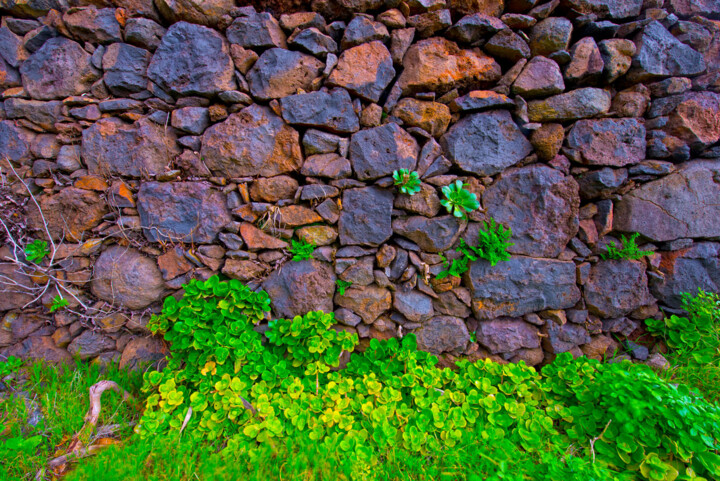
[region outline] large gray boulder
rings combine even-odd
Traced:
[[[273,271],[263,284],[263,288],[273,301],[272,306],[273,312],[276,316],[290,318],[310,312],[320,310],[328,313],[333,311],[333,295],[335,291],[335,283],[336,277],[330,264],[314,260],[305,260],[296,262],[287,262],[279,269]]]
[[[592,268],[588,279],[584,286],[584,295],[587,308],[590,312],[603,318],[617,318],[628,314],[639,307],[653,303],[648,288],[648,283],[644,262],[632,260],[606,260],[597,263]]]
[[[720,163],[716,160],[699,160],[682,164],[677,171],[657,180],[644,184],[623,197],[615,206],[614,229],[623,232],[639,232],[642,236],[655,241],[667,241],[683,238],[720,238],[720,184],[717,180],[720,175]]]
[[[117,306],[135,310],[144,308],[161,299],[165,292],[164,281],[155,261],[143,255],[136,249],[115,245],[103,251],[95,263],[93,270],[93,279],[91,285],[91,289],[94,295]]]
[[[391,192],[375,187],[368,187],[344,190],[342,199],[343,209],[340,215],[339,224],[339,231],[340,243],[344,245],[363,245],[376,246],[381,244],[391,237],[392,231],[391,217],[393,208],[393,196]]]
[[[699,288],[709,292],[720,292],[720,244],[715,242],[701,242],[679,251],[660,252],[661,260],[659,268],[663,275],[663,279],[651,283],[651,292],[657,299],[666,305],[676,309],[682,307],[682,293],[696,294]]]

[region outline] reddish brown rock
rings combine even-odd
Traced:
[[[288,248],[288,244],[281,240],[267,234],[251,224],[247,223],[243,223],[240,228],[240,234],[250,250],[267,249],[284,249]]]
[[[74,339],[70,344],[67,349],[70,354],[82,360],[86,360],[95,357],[104,352],[115,350],[116,344],[114,340],[102,334],[89,330],[85,330],[82,334]]]
[[[254,201],[263,202],[269,202],[273,203],[279,200],[293,198],[298,188],[298,182],[291,177],[284,175],[267,178],[263,177],[259,178],[252,183],[250,189],[250,195]]]
[[[395,76],[395,71],[390,53],[380,40],[362,44],[344,51],[340,57],[337,66],[326,81],[326,86],[336,86],[345,88],[351,93],[365,100],[372,102],[378,102],[383,92]]]
[[[577,150],[583,163],[591,165],[621,167],[638,163],[645,158],[646,145],[644,124],[639,120],[627,118],[618,119],[585,120],[577,121],[567,136],[567,145],[571,148]]]
[[[171,24],[181,21],[185,21],[197,24],[212,26],[217,26],[223,15],[227,15],[235,5],[233,0],[155,0],[155,4],[161,15]]]
[[[608,336],[602,335],[592,336],[590,343],[583,344],[580,348],[584,355],[591,359],[594,359],[600,361],[604,361],[613,357],[620,346],[615,340]]]
[[[326,312],[333,312],[333,297],[336,277],[331,266],[326,263],[315,260],[286,262],[280,269],[273,271],[263,284],[263,288],[273,300],[272,308],[276,316],[293,318],[298,315],[304,315],[308,312],[320,310]]]
[[[193,266],[185,256],[184,251],[180,246],[177,246],[157,258],[158,266],[163,277],[163,279],[168,280],[173,279],[191,270]]]
[[[484,85],[497,81],[502,76],[499,64],[478,49],[462,50],[455,43],[439,37],[423,40],[411,46],[405,55],[403,62],[404,69],[398,80],[398,84],[405,96],[421,92],[433,91],[438,94],[442,94],[454,88],[480,88]]]
[[[146,368],[148,364],[153,364],[159,369],[158,365],[153,363],[164,360],[165,356],[168,354],[168,350],[163,340],[158,337],[145,337],[132,339],[123,350],[119,365],[120,369],[135,369]]]
[[[306,207],[295,205],[283,207],[279,209],[278,221],[279,223],[288,227],[297,227],[315,223],[322,222],[322,218],[313,210]]]
[[[570,63],[566,66],[564,71],[566,80],[575,85],[582,85],[596,83],[600,78],[604,68],[604,62],[598,46],[592,37],[585,37],[576,43],[570,50],[571,59]]]
[[[392,296],[389,290],[375,286],[365,286],[363,287],[351,287],[346,290],[345,295],[336,294],[335,299],[335,304],[341,307],[347,308],[356,313],[360,316],[365,324],[371,324],[382,314],[391,308],[392,300]]]
[[[710,145],[720,140],[720,94],[712,92],[692,92],[684,95],[683,99],[672,112],[665,130],[669,133],[685,141],[694,146],[705,146]]]
[[[435,188],[427,184],[423,183],[420,187],[420,191],[412,196],[403,194],[396,195],[394,205],[397,209],[402,209],[408,212],[419,214],[428,217],[433,217],[437,215],[441,206],[439,197]]]
[[[539,159],[546,162],[552,160],[559,152],[564,140],[564,129],[561,124],[553,123],[544,124],[538,129],[533,132],[530,138],[530,141],[537,154]]]
[[[251,176],[258,175],[268,177],[296,170],[302,165],[302,158],[298,132],[283,122],[282,118],[274,114],[269,108],[255,104],[231,115],[224,122],[216,124],[207,129],[203,135],[201,152],[206,164],[215,174],[228,177]]]
[[[7,356],[15,356],[22,359],[41,360],[52,363],[68,363],[72,362],[72,356],[67,351],[56,346],[51,336],[34,336],[26,339],[20,343],[13,346],[3,353]]]
[[[447,105],[436,102],[421,101],[413,98],[405,98],[400,100],[393,110],[393,115],[401,119],[407,126],[414,127],[420,127],[436,138],[441,135],[447,130],[451,119],[450,110]]]
[[[170,160],[180,153],[174,132],[146,119],[142,119],[132,124],[126,124],[117,118],[111,117],[99,120],[87,129],[83,130],[82,139],[81,155],[90,173],[105,176],[118,176],[141,177],[164,173]]]
[[[106,205],[100,196],[94,192],[73,187],[67,187],[55,195],[40,197],[40,207],[51,235],[57,240],[63,238],[67,241],[78,242],[89,236],[88,231],[98,225],[108,210]],[[44,232],[43,220],[34,203],[28,205],[28,218],[32,227]]]
[[[309,90],[312,83],[322,73],[324,66],[323,62],[309,55],[280,48],[272,48],[262,54],[247,73],[247,79],[252,95],[261,100],[279,99],[297,93],[298,89]]]
[[[146,257],[136,250],[115,245],[105,250],[95,262],[91,287],[93,294],[99,298],[128,309],[142,309],[162,298],[165,292],[162,276],[154,260]]]
[[[477,342],[488,349],[492,354],[512,352],[522,348],[529,348],[531,349],[540,347],[540,336],[537,328],[519,318],[499,318],[489,321],[483,321],[479,323],[477,334]]]
[[[457,14],[462,15],[468,15],[478,13],[490,16],[498,17],[502,14],[504,7],[504,0],[449,0],[450,9]]]
[[[556,94],[562,92],[565,88],[561,71],[558,65],[555,61],[538,55],[530,60],[512,85],[512,92],[528,99]]]
[[[268,266],[257,261],[251,260],[227,259],[223,268],[222,273],[233,279],[237,279],[243,282],[259,278],[268,270]]]

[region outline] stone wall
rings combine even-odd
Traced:
[[[643,334],[642,320],[679,307],[681,291],[720,290],[720,21],[718,0],[473,0],[315,0],[312,13],[271,14],[233,5],[233,0],[12,0],[3,2],[0,35],[0,127],[1,183],[0,354],[63,360],[74,356],[129,365],[162,357],[165,347],[143,327],[166,295],[179,294],[183,283],[218,273],[266,290],[273,299],[273,316],[291,316],[317,309],[335,312],[339,328],[358,333],[362,343],[416,332],[421,347],[451,360],[462,355],[541,364],[566,351],[598,358]],[[482,221],[491,218],[513,229],[511,260],[493,266],[479,259],[462,278],[437,279],[443,252],[452,257],[461,238],[473,246]],[[481,200],[482,209],[460,221],[440,206],[441,188],[460,178]],[[638,231],[641,248],[655,252],[641,261],[601,260],[609,242]],[[416,196],[401,195],[392,185],[391,173],[400,167],[418,171],[424,183]],[[51,236],[50,255],[35,269],[22,259],[24,245]],[[287,251],[292,237],[316,244],[314,260],[292,262]],[[58,289],[69,305],[50,314]],[[342,296],[336,289],[337,279],[353,283]],[[637,348],[632,355],[644,360],[648,349]]]

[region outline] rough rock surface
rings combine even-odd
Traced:
[[[381,126],[364,130],[352,136],[350,144],[350,160],[356,176],[361,180],[371,180],[390,175],[396,170],[402,169],[415,170],[419,149],[417,142],[413,137],[395,123],[391,122]]]
[[[720,215],[720,183],[716,180],[720,174],[720,164],[716,161],[707,161],[699,160],[684,164],[677,171],[657,180],[647,183],[625,196],[615,206],[615,229],[624,232],[638,232],[643,236],[655,241],[669,241],[682,238],[715,238],[720,236],[720,225],[717,221]]]
[[[288,318],[292,318],[297,315],[303,315],[311,311],[321,310],[327,312],[333,312],[333,295],[335,291],[335,275],[330,264],[314,260],[305,260],[296,262],[289,262],[283,265],[279,270],[273,271],[263,283],[263,288],[273,300],[272,309],[276,316]]]
[[[466,281],[471,288],[473,313],[481,320],[492,319],[503,316],[510,316],[514,317],[546,309],[563,309],[571,307],[580,299],[580,292],[575,282],[575,265],[571,262],[548,259],[539,259],[522,256],[514,256],[508,261],[492,266],[486,261],[478,261],[471,263],[470,269],[465,275]]]
[[[372,324],[382,314],[391,308],[392,300],[392,296],[389,290],[375,286],[366,286],[362,287],[351,287],[346,290],[345,295],[335,295],[335,304],[347,309],[357,314],[365,324]]]
[[[473,114],[464,118],[451,127],[449,131],[443,136],[440,142],[448,158],[462,170],[479,175],[493,175],[519,162],[533,150],[530,143],[513,121],[509,111],[494,111],[490,112]]]
[[[145,182],[138,191],[138,210],[143,230],[147,239],[152,242],[164,241],[202,243],[214,243],[218,233],[231,221],[224,195],[207,184],[195,183],[177,183]]]
[[[608,112],[611,105],[611,95],[602,89],[587,87],[551,97],[543,100],[534,100],[528,103],[528,116],[531,122],[544,122],[576,120],[591,117]]]
[[[310,85],[321,73],[324,67],[323,62],[309,55],[279,48],[273,48],[266,51],[261,55],[247,74],[247,81],[253,96],[262,100],[276,99],[295,94],[298,89],[309,89]]]
[[[92,292],[97,297],[118,306],[130,309],[142,309],[161,299],[165,291],[164,283],[155,261],[143,255],[137,249],[114,246],[105,250],[97,260],[93,268]]]
[[[345,88],[352,94],[371,102],[377,102],[394,77],[395,71],[390,53],[386,47],[379,41],[375,41],[359,45],[344,51],[339,58],[337,67],[333,70],[327,81],[327,86],[336,86]]]
[[[102,75],[90,62],[91,56],[77,43],[62,37],[56,37],[45,42],[42,47],[27,59],[20,67],[24,89],[34,98],[43,100],[58,99],[75,95],[80,95],[88,91],[93,83]]]
[[[48,230],[54,240],[64,239],[71,242],[78,242],[89,237],[89,231],[99,224],[108,210],[107,206],[101,201],[101,197],[95,192],[73,187],[68,187],[53,195],[43,197],[39,202],[40,210],[44,216],[41,217],[34,203],[29,205],[28,214],[30,225],[42,232],[46,221]]]
[[[368,187],[346,190],[343,194],[343,207],[338,225],[339,231],[340,243],[344,245],[380,245],[392,235],[391,217],[393,206],[393,197],[390,192],[376,187]]]
[[[266,107],[255,104],[229,116],[226,121],[213,125],[203,133],[201,154],[208,168],[220,175],[235,176],[255,175],[272,176],[295,170],[303,164],[298,132],[284,123],[282,119]]]
[[[282,114],[283,118],[287,123],[304,127],[311,127],[324,129],[334,133],[353,133],[360,129],[359,120],[354,110],[350,96],[344,89],[335,88],[328,92],[315,92],[289,96],[281,99]]]
[[[554,169],[541,165],[533,165],[526,167],[511,169],[503,173],[498,181],[488,188],[482,200],[486,211],[491,212],[496,221],[511,229],[513,245],[507,250],[514,254],[552,258],[557,256],[577,233],[579,224],[578,214],[580,202],[577,183],[572,177],[566,176]]]
[[[633,60],[632,68],[630,73],[635,80],[653,80],[673,76],[692,76],[700,74],[705,70],[706,66],[703,56],[698,52],[678,40],[658,21],[652,21],[644,28],[637,42],[637,53]]]
[[[531,349],[540,347],[540,338],[537,328],[519,318],[499,318],[491,320],[480,322],[477,331],[477,342],[489,350],[492,354],[512,352],[522,348]]]
[[[430,218],[423,216],[414,216],[406,218],[400,218],[393,221],[392,226],[394,232],[413,241],[425,251],[434,253],[443,252],[451,247],[459,237],[463,223],[454,216],[447,215],[445,216]]]
[[[682,292],[693,293],[700,287],[707,292],[720,292],[720,244],[713,242],[701,242],[684,249],[674,251],[660,252],[661,258],[659,268],[664,277],[661,281],[651,283],[651,291],[655,297],[671,307],[676,309],[682,307]]]
[[[620,167],[638,163],[644,159],[646,150],[645,129],[644,124],[636,119],[625,118],[621,119],[580,120],[573,126],[567,137],[567,145],[572,149],[577,150],[583,162],[590,165]]]
[[[81,155],[90,173],[99,175],[137,177],[162,174],[168,166],[168,160],[177,155],[180,151],[175,141],[176,136],[159,125],[144,118],[133,124],[128,124],[115,117],[101,119],[83,132],[82,138]]]
[[[651,300],[645,268],[642,262],[630,260],[607,260],[599,262],[592,267],[588,280],[584,286],[584,297],[589,311],[604,318],[615,318],[623,316],[640,307],[649,304]]]
[[[461,354],[465,349],[470,340],[470,336],[466,326],[462,319],[450,316],[436,316],[428,321],[416,332],[418,347],[420,349],[437,355],[446,352],[457,354]]]
[[[152,58],[148,68],[147,74],[150,79],[162,88],[175,95],[190,95],[211,96],[226,90],[234,90],[235,84],[233,65],[227,42],[220,34],[209,28],[185,22],[179,22],[169,28]]]

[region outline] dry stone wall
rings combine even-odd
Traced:
[[[0,168],[0,220],[0,354],[62,361],[74,356],[130,366],[162,358],[166,347],[144,329],[150,316],[189,279],[220,274],[266,290],[273,299],[273,316],[292,316],[318,309],[335,313],[339,328],[358,333],[362,343],[416,332],[420,346],[450,362],[460,356],[542,364],[562,351],[599,358],[613,353],[622,340],[643,342],[643,319],[680,308],[680,292],[720,289],[720,1],[708,0],[314,0],[311,11],[298,12],[298,2],[267,2],[275,14],[225,0],[8,0],[0,8]],[[478,259],[462,278],[436,279],[444,252],[452,258],[461,239],[475,246],[482,221],[492,218],[513,230],[511,260],[494,265]],[[465,220],[450,216],[440,204],[442,187],[461,179],[483,206]],[[608,244],[636,231],[649,256],[641,260],[602,260]],[[393,187],[392,172],[403,168],[417,171],[423,181],[418,195],[402,195]],[[34,239],[49,241],[50,255],[36,267],[24,260],[23,248]],[[317,245],[313,260],[290,261],[287,248],[294,237]],[[69,306],[49,312],[58,290]],[[634,358],[646,360],[648,349],[631,345]],[[336,288],[336,279],[353,283],[342,295]]]

